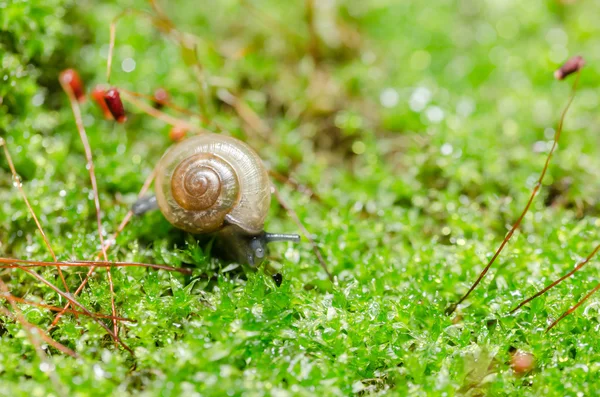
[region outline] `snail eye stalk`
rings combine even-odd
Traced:
[[[265,238],[266,243],[277,242],[283,242],[287,241],[297,243],[299,243],[301,240],[300,236],[296,234],[289,234],[269,233],[265,233],[264,239]]]
[[[131,210],[135,216],[140,216],[148,212],[153,210],[158,209],[158,204],[156,198],[153,194],[152,196],[148,196],[140,198],[134,203]]]

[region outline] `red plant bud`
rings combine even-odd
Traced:
[[[60,73],[59,78],[62,84],[69,86],[73,94],[78,101],[81,102],[85,101],[85,88],[79,75],[74,69],[66,69]]]
[[[554,76],[557,80],[562,80],[571,74],[579,71],[585,64],[584,59],[580,56],[574,56],[565,62],[559,69],[555,71]]]
[[[99,85],[94,88],[91,94],[91,96],[101,109],[102,109],[105,119],[112,120],[113,118],[112,114],[108,107],[104,98],[105,92],[106,94],[106,89],[100,85]]]
[[[527,373],[534,369],[535,365],[535,360],[534,356],[530,353],[521,350],[517,350],[512,354],[511,361],[511,366],[516,375],[522,375]]]
[[[178,142],[182,140],[186,137],[187,131],[185,128],[177,126],[173,126],[170,131],[169,134],[169,138],[174,142]]]
[[[119,93],[116,88],[111,88],[105,92],[103,97],[108,108],[114,119],[119,123],[123,123],[127,120],[122,102]]]
[[[163,107],[169,100],[169,96],[168,92],[164,89],[160,88],[155,91],[153,98],[154,100],[155,107],[159,109]]]

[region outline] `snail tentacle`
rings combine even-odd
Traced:
[[[135,216],[140,216],[147,212],[158,209],[158,205],[157,200],[155,195],[150,196],[146,196],[140,198],[132,205],[131,210]]]

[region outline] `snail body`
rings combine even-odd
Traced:
[[[156,197],[142,199],[135,204],[133,210],[137,215],[157,206],[168,221],[179,229],[195,234],[203,234],[214,233],[218,235],[222,249],[238,262],[246,262],[252,266],[259,264],[266,255],[266,245],[273,241],[299,241],[299,236],[274,234],[264,232],[263,227],[270,206],[271,196],[271,187],[268,173],[261,159],[250,146],[232,137],[214,134],[205,134],[186,139],[170,148],[161,159],[157,167],[155,186]]]

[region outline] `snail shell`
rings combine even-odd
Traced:
[[[271,196],[270,183],[267,171],[260,157],[246,144],[232,137],[214,134],[206,134],[187,139],[170,148],[158,163],[155,187],[156,198],[160,210],[170,223],[179,228],[192,233],[214,233],[229,225],[235,225],[250,236],[261,233],[269,209]]]

